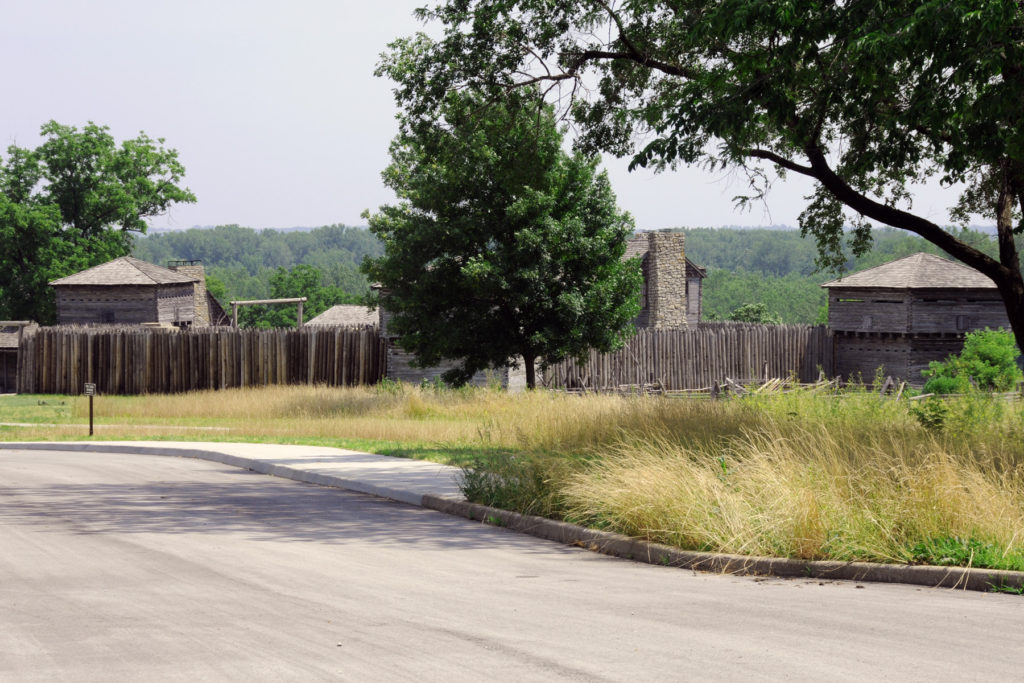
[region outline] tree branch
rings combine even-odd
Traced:
[[[853,188],[830,168],[824,154],[817,145],[810,145],[804,149],[813,170],[811,176],[817,180],[842,203],[861,214],[890,226],[917,234],[992,279],[997,283],[1009,281],[1012,275],[1011,269],[973,247],[955,238],[936,224],[913,214],[875,201]]]
[[[768,150],[759,149],[755,149],[742,150],[742,155],[766,160],[771,162],[788,170],[808,176],[815,177],[814,171],[811,167],[800,165],[780,155]]]

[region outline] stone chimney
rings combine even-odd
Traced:
[[[204,267],[200,260],[187,260],[185,261],[173,261],[168,264],[169,269],[197,279],[194,288],[194,309],[193,326],[211,326],[210,313],[207,298]]]
[[[649,326],[658,329],[687,328],[687,291],[685,250],[684,246],[685,236],[683,232],[651,231],[646,234],[648,241],[647,260],[647,296],[649,304]]]

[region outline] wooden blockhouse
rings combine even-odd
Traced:
[[[180,326],[224,324],[228,318],[219,304],[206,290],[203,269],[197,262],[182,262],[172,270],[130,257],[122,257],[66,277],[50,282],[56,291],[57,324],[170,324]]]
[[[829,294],[829,327],[834,334],[836,372],[845,378],[858,377],[870,380],[880,366],[884,373],[916,385],[924,384],[922,373],[931,361],[941,360],[962,350],[966,332],[987,328],[1010,328],[1005,306],[992,279],[971,268],[931,254],[918,253],[904,258],[823,284]]]

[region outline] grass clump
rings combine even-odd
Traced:
[[[684,548],[744,554],[822,559],[919,562],[933,538],[962,537],[992,550],[986,554],[975,553],[975,566],[1017,568],[1024,554],[1018,535],[1024,524],[1024,491],[1019,470],[1000,471],[988,461],[948,453],[937,440],[925,438],[915,444],[900,438],[851,439],[852,434],[820,428],[779,426],[742,434],[715,448],[686,449],[658,439],[625,441],[612,453],[572,476],[562,492],[569,517],[590,524],[596,523],[629,535]]]

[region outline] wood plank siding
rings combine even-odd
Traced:
[[[415,367],[412,363],[414,356],[398,347],[393,340],[388,345],[386,375],[388,379],[416,384],[424,382],[432,382],[440,378],[443,373],[458,365],[455,361],[445,362],[439,365],[426,368]],[[475,386],[487,386],[492,382],[496,382],[501,386],[513,391],[525,390],[526,383],[525,370],[521,363],[518,369],[503,368],[495,370],[477,373],[470,379],[469,384]]]

